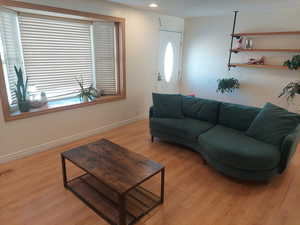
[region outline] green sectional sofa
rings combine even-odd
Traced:
[[[150,130],[152,138],[157,137],[163,140],[180,144],[190,148],[201,154],[204,159],[213,167],[224,174],[232,177],[244,180],[267,180],[277,174],[281,174],[286,168],[296,149],[300,132],[300,115],[290,112],[269,103],[262,109],[259,108],[204,99],[193,97],[177,95],[171,95],[153,94],[153,101],[154,105],[150,109]]]

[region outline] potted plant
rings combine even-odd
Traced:
[[[280,95],[279,94],[279,98],[283,96],[285,96],[288,102],[291,101],[293,101],[294,97],[298,94],[300,94],[300,81],[296,81],[298,82],[291,82],[286,85],[283,89]]]
[[[77,80],[78,83],[80,87],[80,92],[79,96],[82,101],[92,101],[96,98],[99,97],[99,93],[97,89],[92,86],[92,83],[88,88],[84,88],[84,83],[82,78],[81,81]]]
[[[217,92],[221,92],[222,94],[225,93],[232,93],[235,89],[239,89],[240,86],[239,81],[239,80],[232,77],[233,78],[228,78],[218,79],[218,87],[216,91]]]
[[[292,56],[294,57],[290,60],[285,61],[283,65],[285,66],[289,66],[287,67],[291,70],[297,70],[300,66],[300,55],[295,55],[297,56]]]
[[[17,80],[16,87],[14,90],[17,100],[18,107],[21,112],[28,112],[30,109],[30,105],[27,99],[27,91],[28,83],[28,79],[27,77],[25,83],[24,80],[22,69],[23,68],[19,68],[19,70],[15,65],[14,68],[17,76]]]

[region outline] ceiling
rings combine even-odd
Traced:
[[[107,0],[109,1],[124,4],[132,7],[139,8],[156,11],[170,15],[174,16],[185,17],[193,17],[213,15],[221,15],[230,13],[234,10],[247,11],[267,11],[272,10],[276,8],[280,9],[289,8],[300,8],[300,0]],[[156,2],[159,4],[159,8],[152,9],[147,6],[152,2]]]

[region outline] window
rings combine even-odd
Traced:
[[[116,58],[115,46],[116,46],[115,40],[115,36],[114,25],[111,23],[96,22],[93,27],[94,33],[93,31],[94,36],[95,62],[95,68],[96,74],[101,74],[101,76],[96,76],[96,87],[100,89],[100,90],[104,90],[105,94],[112,95],[116,94],[117,90],[117,78],[116,74],[117,69],[115,63],[117,59]]]
[[[77,94],[79,90],[79,86],[76,79],[82,79],[86,87],[92,84],[93,76],[93,60],[92,53],[91,30],[92,24],[86,23],[72,22],[54,19],[42,18],[21,14],[19,17],[20,34],[23,51],[24,63],[29,86],[33,86],[46,93],[48,99],[56,99],[65,97],[72,95]]]
[[[23,64],[21,51],[21,47],[19,37],[19,33],[17,19],[17,14],[11,10],[1,9],[0,14],[0,37],[1,42],[0,46],[1,54],[2,65],[5,76],[5,82],[6,86],[9,104],[12,104],[13,101],[16,101],[16,97],[13,91],[16,81],[16,75],[14,69],[14,65],[18,65],[23,68]]]
[[[17,101],[14,90],[17,79],[14,69],[14,65],[23,69],[24,78],[28,79],[29,90],[38,90],[44,92],[50,102],[61,101],[63,98],[64,106],[68,98],[74,105],[74,98],[78,98],[80,88],[78,81],[83,81],[84,88],[95,87],[102,96],[94,102],[108,101],[108,97],[125,97],[124,76],[125,78],[124,53],[124,20],[120,18],[112,18],[98,15],[101,20],[97,18],[93,19],[90,14],[83,18],[81,11],[80,18],[56,16],[52,16],[41,14],[29,14],[23,11],[19,12],[5,8],[1,8],[0,13],[0,32],[1,42],[0,46],[3,74],[3,80],[5,84],[6,93],[2,94],[7,97],[7,105],[11,109],[16,108]],[[57,102],[54,104],[47,104],[59,107]],[[14,115],[11,112],[7,117]],[[36,109],[33,111],[40,111]],[[98,16],[94,14],[92,16]]]
[[[172,76],[174,64],[174,52],[173,47],[170,41],[167,45],[165,52],[164,61],[164,68],[165,78],[167,82],[170,82]]]

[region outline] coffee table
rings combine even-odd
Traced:
[[[106,139],[101,139],[99,141],[78,147],[65,152],[61,153],[63,181],[64,187],[71,191],[88,206],[108,222],[114,225],[130,225],[135,223],[142,217],[164,201],[164,178],[165,170],[164,166],[141,155],[130,151]],[[140,185],[158,173],[161,173],[160,197]],[[66,160],[68,160],[84,171],[83,175],[70,180],[67,179]]]

